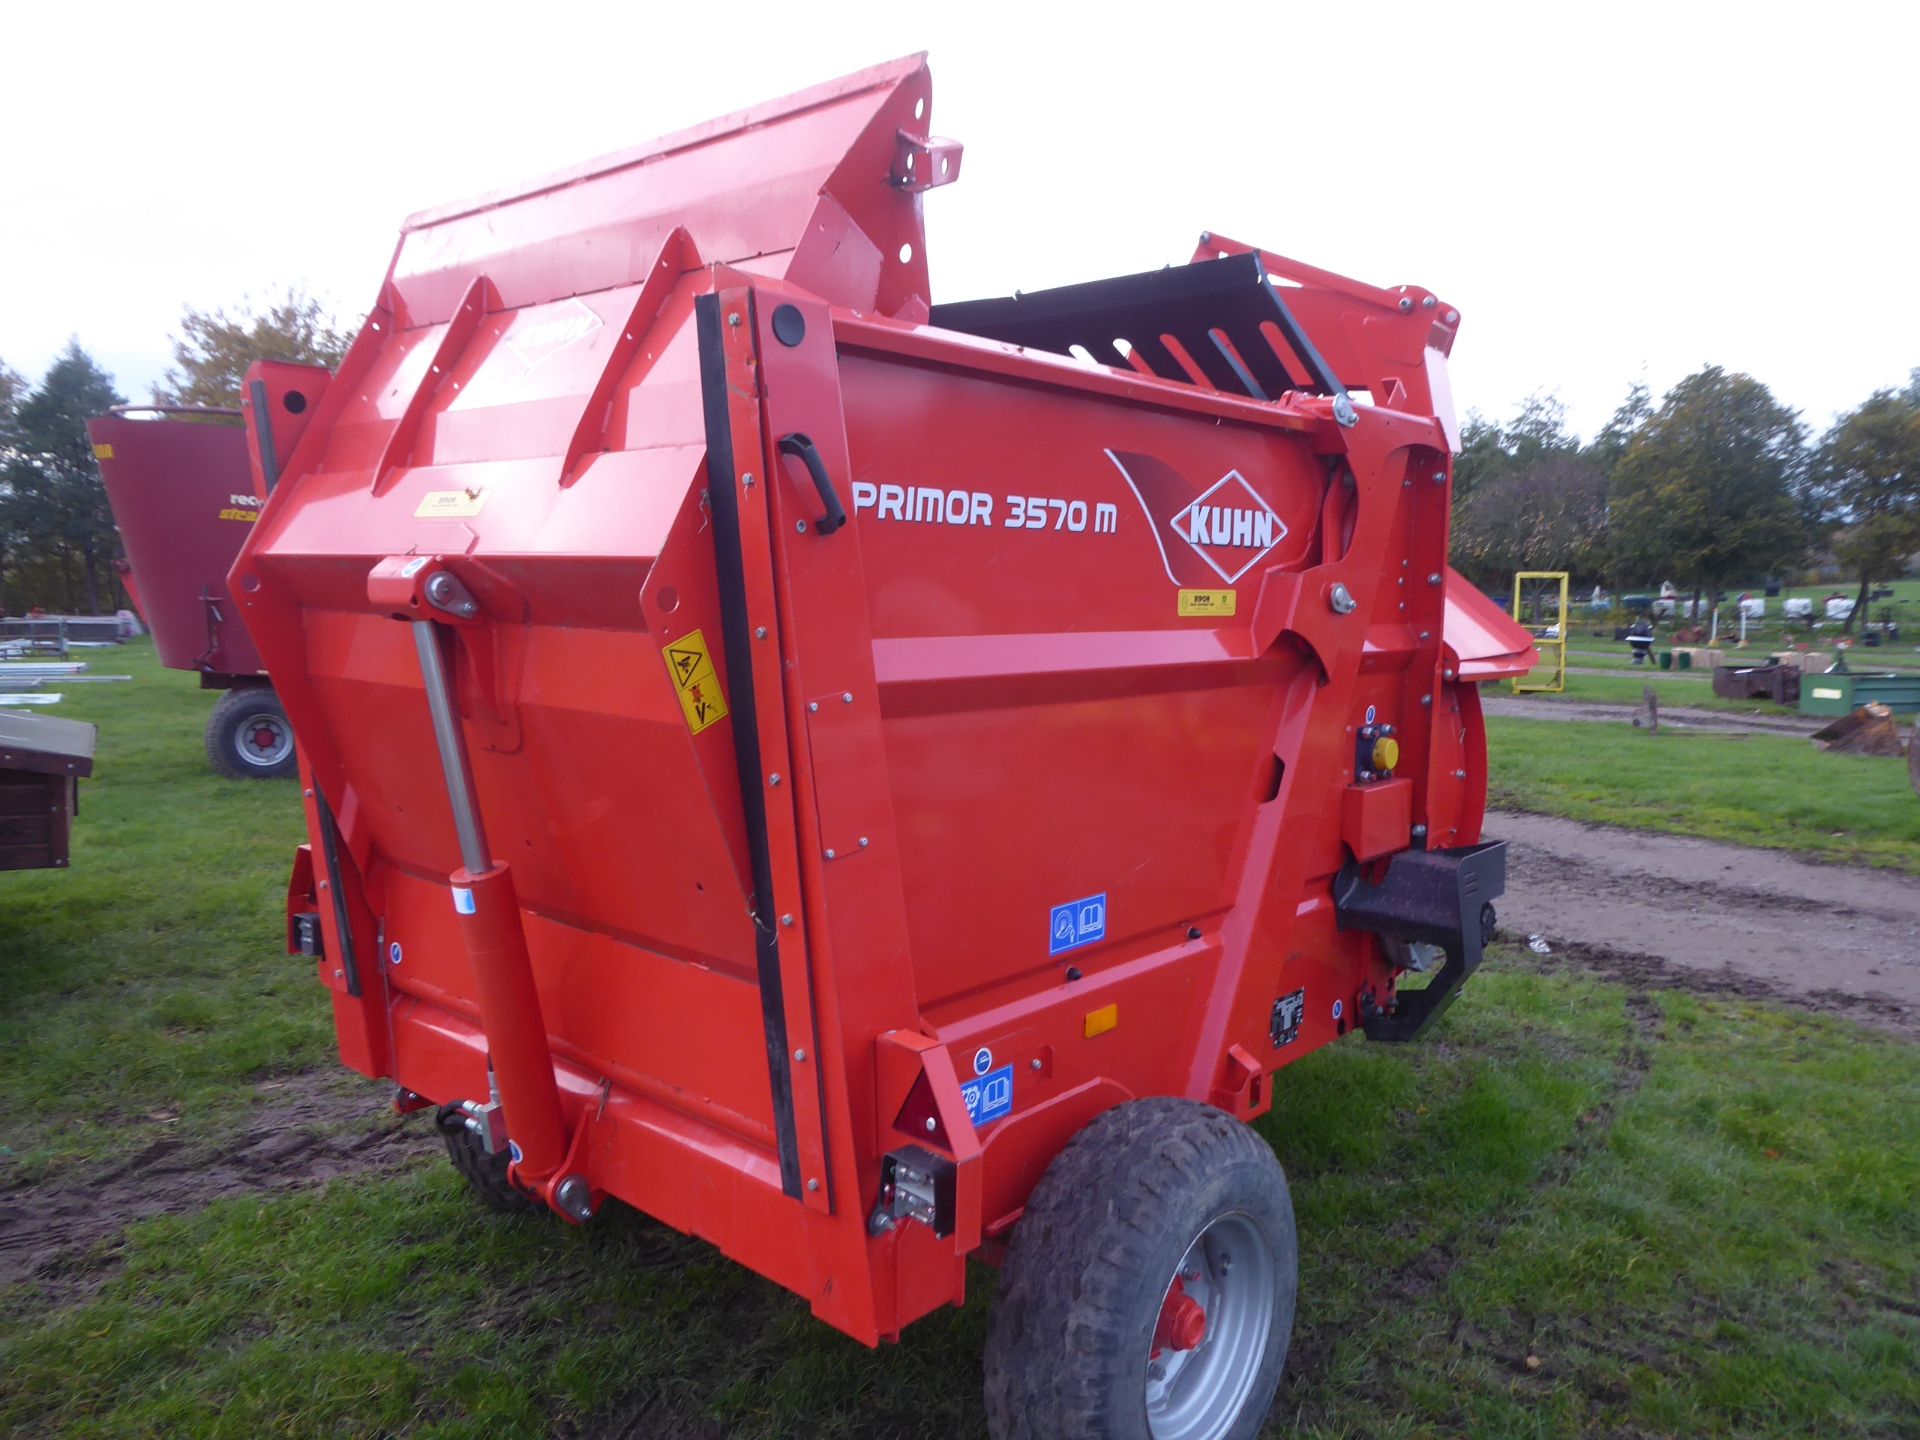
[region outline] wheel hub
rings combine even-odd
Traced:
[[[1245,1215],[1231,1214],[1217,1218],[1194,1239],[1167,1284],[1151,1340],[1144,1397],[1148,1432],[1153,1440],[1221,1440],[1231,1429],[1257,1373],[1276,1308],[1275,1259],[1259,1230]]]
[[[292,730],[280,716],[260,712],[244,718],[232,734],[234,745],[242,760],[251,767],[269,767],[283,762],[293,750]]]
[[[1155,1330],[1151,1358],[1160,1359],[1163,1350],[1188,1351],[1197,1348],[1206,1336],[1206,1313],[1204,1307],[1185,1291],[1184,1277],[1176,1277],[1164,1301]]]

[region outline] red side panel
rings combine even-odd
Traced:
[[[263,664],[229,597],[225,576],[259,514],[243,432],[238,426],[174,420],[135,420],[112,414],[88,421],[89,435],[127,555],[142,614],[154,635],[162,663],[171,668],[215,674],[258,674]]]
[[[1539,663],[1538,652],[1529,633],[1451,568],[1448,572],[1443,638],[1461,681],[1487,681],[1528,674]]]

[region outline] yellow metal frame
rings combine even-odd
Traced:
[[[1567,677],[1567,646],[1570,621],[1569,596],[1569,572],[1517,572],[1514,578],[1512,616],[1515,621],[1527,628],[1542,656],[1542,664],[1526,677],[1516,677],[1511,681],[1513,693],[1565,693]],[[1522,616],[1523,593],[1527,582],[1544,582],[1558,583],[1558,609],[1557,624],[1550,622],[1549,627],[1538,627]],[[1558,639],[1547,639],[1539,632],[1543,628],[1556,628]],[[1549,675],[1545,681],[1536,679],[1544,670]]]

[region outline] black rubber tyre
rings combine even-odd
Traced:
[[[231,779],[270,779],[296,775],[297,764],[292,727],[275,691],[268,685],[246,685],[227,690],[214,706],[206,725],[205,744],[209,763],[218,774]]]
[[[1123,1105],[1096,1118],[1056,1156],[1033,1193],[1010,1243],[984,1354],[988,1430],[995,1440],[1153,1440],[1166,1432],[1215,1440],[1252,1440],[1263,1424],[1279,1382],[1291,1334],[1297,1283],[1297,1245],[1290,1197],[1282,1170],[1267,1144],[1232,1116],[1194,1102],[1159,1097]],[[1174,1277],[1219,1226],[1231,1226],[1265,1257],[1248,1256],[1233,1304],[1246,1305],[1250,1274],[1271,1275],[1272,1295],[1263,1332],[1251,1323],[1216,1354],[1246,1357],[1226,1367],[1239,1377],[1219,1402],[1226,1412],[1186,1426],[1149,1417],[1149,1365],[1155,1355],[1155,1328]],[[1216,1337],[1211,1333],[1187,1354],[1197,1361]],[[1264,1305],[1265,1283],[1252,1287],[1252,1304]],[[1228,1314],[1224,1277],[1218,1314]],[[1233,1336],[1223,1318],[1219,1334]]]
[[[463,1123],[464,1115],[455,1106],[441,1106],[437,1113],[436,1123],[443,1137],[453,1166],[468,1182],[481,1201],[493,1210],[508,1214],[532,1214],[546,1208],[512,1184],[508,1177],[509,1155],[505,1152],[489,1153]]]

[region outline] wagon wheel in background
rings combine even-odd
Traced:
[[[206,726],[205,742],[209,763],[216,772],[231,779],[276,778],[293,775],[297,769],[294,731],[278,696],[270,686],[254,684],[229,689],[214,706]]]

